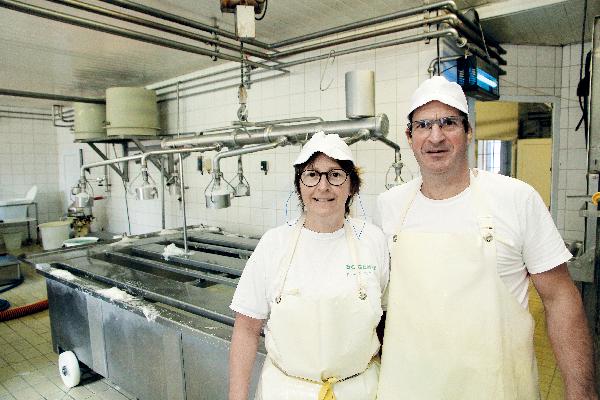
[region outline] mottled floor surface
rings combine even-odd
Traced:
[[[51,344],[50,323],[47,310],[32,315],[0,323],[0,400],[36,400],[40,399],[55,400],[62,399],[66,400],[77,399],[100,400],[125,400],[135,398],[98,376],[90,382],[84,383],[72,389],[65,387],[58,373],[58,355],[53,352]],[[33,303],[46,298],[45,279],[34,271],[29,265],[21,264],[21,270],[25,277],[25,282],[16,288],[0,294],[0,298],[7,300],[15,307]],[[31,253],[43,251],[38,245],[20,249],[18,253]]]

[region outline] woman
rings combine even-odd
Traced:
[[[314,135],[304,146],[295,162],[295,185],[304,214],[293,226],[283,225],[266,232],[247,263],[230,306],[236,313],[230,356],[229,400],[247,399],[251,374],[261,331],[265,322],[265,343],[267,355],[255,398],[263,400],[281,399],[296,400],[364,400],[375,399],[379,367],[376,357],[380,345],[375,331],[382,314],[381,298],[389,276],[389,259],[386,242],[381,231],[373,225],[356,220],[346,219],[353,196],[358,193],[361,183],[349,146],[337,135],[326,135],[321,132]]]

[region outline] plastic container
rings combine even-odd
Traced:
[[[63,221],[54,221],[40,224],[39,226],[42,240],[42,245],[44,250],[51,250],[61,248],[63,244],[63,242],[69,238],[70,229],[71,221],[67,220]]]
[[[101,104],[79,103],[74,103],[73,107],[74,107],[75,118],[74,125],[74,136],[76,140],[95,139],[99,139],[106,138],[107,134],[104,126],[106,118],[106,106]]]
[[[345,73],[346,116],[350,119],[354,119],[375,116],[375,79],[374,72],[370,70],[356,70]]]
[[[18,231],[19,232],[7,232],[3,233],[3,238],[5,245],[5,246],[8,251],[17,250],[21,248],[22,240],[22,232]]]
[[[106,128],[108,136],[128,136],[145,135],[154,136],[158,134],[159,129],[159,124],[157,100],[155,92],[141,87],[115,87],[106,89]]]

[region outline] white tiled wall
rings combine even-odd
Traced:
[[[51,121],[0,117],[0,138],[3,142],[0,146],[0,199],[23,198],[30,187],[34,185],[38,187],[37,197],[39,217],[40,222],[55,220],[62,214],[59,201],[57,146],[55,128]],[[47,112],[47,110],[20,110],[34,112]],[[32,226],[32,233],[35,238],[35,230]],[[34,209],[30,207],[31,217]],[[26,231],[25,226],[21,230]]]
[[[430,44],[416,43],[394,48],[387,48],[335,58],[333,62],[325,60],[291,68],[290,75],[253,84],[248,93],[249,119],[255,121],[307,116],[319,116],[327,120],[345,119],[344,73],[358,68],[376,70],[376,112],[387,114],[390,120],[390,138],[401,143],[403,160],[413,174],[417,171],[416,162],[408,149],[404,133],[405,117],[410,95],[420,82],[428,77],[427,67],[436,54],[435,42]],[[196,171],[196,154],[184,161],[185,175],[188,224],[204,223],[222,226],[232,231],[255,235],[261,235],[265,230],[297,215],[297,203],[293,188],[292,164],[299,150],[296,145],[244,156],[244,170],[252,191],[251,197],[233,199],[231,208],[219,210],[205,209],[204,191],[210,180],[210,176]],[[185,132],[226,125],[236,119],[237,101],[237,89],[228,89],[207,94],[183,98],[180,103],[180,131]],[[376,195],[384,190],[385,176],[394,159],[393,150],[378,142],[361,142],[352,146],[358,165],[363,169],[363,185],[360,198],[355,201],[354,215],[372,215]],[[160,229],[160,201],[138,201],[130,197],[129,204],[132,232],[139,233]],[[114,179],[113,193],[107,203],[108,226],[111,231],[120,232],[127,230],[123,192]],[[174,193],[167,198],[166,228],[182,226],[182,208]],[[176,133],[177,106],[175,100],[161,104],[160,111],[165,131]],[[233,179],[237,166],[236,158],[222,161],[222,169],[227,179]],[[269,162],[269,170],[266,175],[259,169],[262,160]],[[156,169],[150,166],[151,175],[158,181],[159,175]],[[132,166],[132,177],[138,173],[138,166]],[[320,90],[321,75],[323,75],[323,86],[328,90]],[[206,153],[204,157],[212,157],[215,153]]]
[[[293,67],[289,75],[253,84],[248,93],[249,118],[253,121],[304,116],[319,116],[327,120],[345,119],[344,72],[357,69],[372,69],[376,71],[376,112],[386,113],[390,120],[389,138],[400,143],[406,169],[416,173],[417,167],[403,134],[409,97],[418,84],[428,77],[427,67],[437,52],[433,42],[410,44],[344,56]],[[585,153],[582,134],[573,130],[581,114],[574,94],[578,78],[579,51],[576,45],[563,47],[506,45],[507,73],[501,80],[501,96],[506,97],[557,97],[561,106],[560,169],[558,193],[558,225],[567,239],[577,239],[583,236],[583,221],[576,214],[579,203],[565,196],[579,193],[584,189]],[[196,171],[197,155],[190,156],[184,162],[188,224],[215,224],[237,232],[256,235],[298,214],[292,186],[292,163],[298,152],[298,146],[287,147],[244,156],[244,169],[252,191],[251,197],[233,199],[231,208],[209,211],[204,204],[204,191],[211,177]],[[116,174],[111,172],[112,183],[111,192],[106,194],[103,187],[96,187],[94,192],[108,197],[96,203],[93,211],[98,218],[96,225],[113,232],[128,232],[127,213],[128,206],[132,233],[139,233],[157,230],[161,227],[160,200],[139,202],[129,195],[126,208],[123,184]],[[236,89],[227,89],[183,98],[180,103],[179,131],[189,132],[227,124],[236,119],[237,101]],[[377,142],[361,142],[352,146],[358,165],[363,169],[364,186],[353,210],[355,215],[373,215],[375,196],[384,190],[385,176],[394,158],[393,150]],[[60,198],[54,197],[55,217],[68,205],[68,191],[78,177],[78,148],[84,148],[86,163],[99,159],[87,146],[72,143],[71,133],[66,129],[57,129],[52,150],[60,167],[55,167],[53,182],[63,193]],[[173,187],[166,200],[166,228],[182,225],[182,208]],[[177,105],[174,100],[160,104],[161,120],[165,131],[174,134],[177,130]],[[235,158],[222,161],[222,169],[227,179],[233,179],[237,166]],[[2,123],[3,132],[13,130],[28,131],[31,122],[24,122],[13,129]],[[1,179],[13,179],[14,174],[5,172],[4,166],[9,164],[3,156]],[[260,169],[261,160],[269,161],[269,172],[265,175]],[[139,175],[139,166],[131,163],[131,179]],[[156,169],[150,165],[150,173],[158,182],[160,177]],[[103,176],[103,168],[92,170],[92,177]],[[323,88],[332,82],[327,90],[320,90],[321,75]],[[215,153],[205,153],[204,157],[212,158]],[[111,146],[109,156],[114,156]]]
[[[504,99],[528,97],[528,99],[554,97],[560,106],[559,168],[558,187],[552,189],[557,191],[556,214],[557,225],[566,240],[582,240],[584,235],[584,219],[578,215],[578,211],[584,200],[572,197],[586,193],[586,154],[583,130],[574,131],[582,115],[576,95],[576,89],[579,79],[581,45],[555,46],[527,46],[505,45],[507,52],[506,76],[501,79],[501,95]],[[585,52],[590,51],[591,43],[587,42],[584,47]]]
[[[584,219],[578,215],[578,211],[584,201],[570,196],[585,195],[587,190],[586,177],[587,166],[586,161],[586,147],[583,126],[577,131],[574,131],[582,115],[578,100],[576,96],[576,90],[579,80],[581,44],[565,46],[562,49],[562,63],[561,108],[561,140],[560,157],[561,163],[559,189],[559,215],[558,224],[561,229],[566,240],[584,240]],[[584,43],[584,54],[591,50],[591,42]]]

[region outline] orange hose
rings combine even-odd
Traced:
[[[45,310],[48,308],[48,300],[44,299],[35,303],[19,307],[12,308],[4,311],[0,312],[0,322],[18,318]]]

